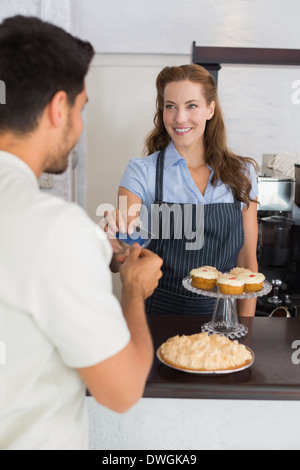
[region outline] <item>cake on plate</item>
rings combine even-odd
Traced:
[[[177,335],[167,340],[160,348],[160,356],[164,362],[172,366],[192,371],[202,371],[206,372],[233,370],[246,366],[251,363],[253,357],[251,351],[241,344],[236,340],[232,341],[224,336],[216,334],[214,335],[208,335],[208,333],[199,333],[188,336],[183,335],[181,336]]]

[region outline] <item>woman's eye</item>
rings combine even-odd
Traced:
[[[190,108],[192,109],[197,108],[197,105],[195,104],[190,104],[189,107]]]
[[[166,104],[166,109],[173,109],[176,107],[174,105],[168,104],[167,106]]]

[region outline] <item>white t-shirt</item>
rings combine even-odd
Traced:
[[[0,151],[0,353],[0,449],[88,449],[87,413],[85,403],[85,387],[75,369],[94,365],[116,354],[128,344],[130,334],[119,303],[112,293],[111,273],[108,266],[111,258],[111,247],[105,236],[78,206],[41,192],[34,173],[23,161],[11,154]]]

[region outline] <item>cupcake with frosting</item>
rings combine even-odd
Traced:
[[[208,266],[204,266],[191,270],[190,274],[192,281],[192,286],[193,286],[200,289],[206,290],[210,290],[214,288],[217,280],[218,280],[220,274],[216,268],[214,267]]]
[[[239,279],[235,276],[229,273],[225,273],[218,278],[217,284],[221,293],[227,295],[238,295],[243,294],[245,281],[243,279]]]
[[[234,276],[237,276],[241,274],[248,274],[246,273],[251,274],[252,272],[252,271],[243,267],[236,267],[230,270],[230,274]]]
[[[244,291],[249,293],[254,292],[256,292],[262,289],[265,278],[265,276],[261,273],[255,273],[252,272],[248,273],[241,273],[237,275],[237,279],[239,279],[245,283],[244,286]]]

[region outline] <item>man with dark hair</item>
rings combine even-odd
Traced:
[[[144,301],[155,289],[161,276],[162,259],[134,244],[127,256],[120,257],[120,276],[123,284],[121,306],[113,295],[109,267],[112,256],[111,246],[106,237],[79,207],[39,191],[37,180],[43,172],[61,174],[67,167],[68,155],[78,140],[83,128],[81,113],[87,101],[85,80],[94,52],[90,44],[75,38],[58,27],[34,18],[18,16],[5,20],[0,26],[0,80],[6,84],[6,103],[0,105],[0,241],[1,251],[0,274],[0,341],[5,347],[5,364],[0,363],[0,449],[88,449],[87,415],[85,401],[86,386],[99,403],[115,411],[124,412],[136,403],[142,395],[153,357],[153,348],[145,316]]]

